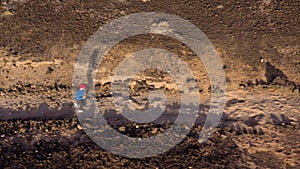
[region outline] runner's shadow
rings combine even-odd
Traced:
[[[279,68],[277,68],[269,62],[266,62],[266,70],[265,77],[266,75],[267,84],[271,84],[273,80],[277,78],[278,77],[285,79],[289,79],[288,78]]]

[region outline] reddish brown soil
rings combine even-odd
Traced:
[[[272,0],[250,1],[154,0],[145,1],[139,0],[89,0],[85,1],[73,0],[42,1],[36,0],[2,0],[0,10],[0,101],[0,168],[147,168],[300,168],[299,144],[300,107],[299,103],[300,79],[300,32],[299,1],[276,1]],[[215,47],[221,58],[226,75],[228,88],[226,107],[223,120],[213,138],[203,144],[197,144],[198,133],[202,124],[197,124],[187,138],[171,150],[161,155],[144,159],[130,159],[114,155],[96,146],[81,129],[73,115],[71,85],[74,65],[82,46],[99,27],[115,19],[132,13],[149,11],[162,12],[177,15],[198,26],[207,36]],[[209,95],[209,80],[201,62],[195,59],[195,54],[187,47],[173,39],[155,35],[143,35],[130,38],[120,43],[111,50],[102,64],[97,76],[96,93],[99,105],[106,110],[112,109],[111,105],[102,103],[109,100],[111,72],[121,60],[134,51],[150,47],[164,48],[177,54],[188,63],[195,74],[201,89],[200,95],[204,97],[203,105],[208,106],[207,100]],[[174,80],[169,78],[162,73],[149,71],[137,78],[132,90],[141,94],[149,91],[141,91],[143,79],[147,78],[146,85],[158,84],[159,79],[171,85]],[[163,89],[171,96],[177,96],[179,91],[171,87]],[[133,134],[133,124],[127,124],[127,134]],[[116,128],[126,124],[117,124]]]

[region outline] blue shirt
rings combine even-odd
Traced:
[[[84,90],[82,90],[78,89],[76,93],[76,101],[82,100],[85,93]]]

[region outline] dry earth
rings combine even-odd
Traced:
[[[152,0],[106,0],[98,1],[88,0],[84,2],[77,0],[64,1],[12,0],[2,0],[0,10],[0,96],[0,168],[171,168],[300,168],[300,96],[300,28],[300,1],[276,1],[272,0],[250,1],[214,1],[190,0],[186,1]],[[72,87],[73,68],[81,48],[91,35],[101,26],[115,19],[133,13],[150,11],[163,12],[177,15],[188,20],[200,28],[212,42],[221,58],[227,81],[226,106],[221,123],[213,136],[207,142],[200,144],[196,141],[208,112],[211,86],[208,76],[203,64],[189,47],[176,40],[159,35],[150,34],[131,37],[119,43],[104,57],[95,80],[96,100],[105,117],[115,129],[124,134],[134,137],[148,137],[162,132],[172,124],[178,108],[179,91],[174,79],[165,72],[154,70],[147,70],[136,76],[130,84],[132,97],[137,108],[142,109],[148,106],[146,98],[149,92],[155,89],[163,90],[169,100],[166,112],[157,120],[152,123],[144,124],[130,123],[119,114],[119,110],[112,105],[110,88],[113,71],[122,60],[134,52],[151,47],[162,48],[174,53],[187,63],[194,74],[200,89],[201,105],[197,122],[187,137],[179,144],[166,153],[153,157],[142,159],[132,159],[114,155],[97,146],[86,134],[74,116]]]

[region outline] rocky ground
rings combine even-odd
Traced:
[[[193,129],[183,141],[169,151],[163,154],[143,159],[132,159],[114,155],[100,148],[87,136],[75,117],[68,118],[64,117],[59,119],[49,119],[29,120],[11,120],[1,121],[1,154],[0,158],[2,167],[17,168],[31,167],[36,168],[56,168],[60,167],[79,168],[119,168],[123,167],[130,168],[245,168],[297,168],[300,166],[299,161],[299,135],[300,137],[299,98],[297,95],[288,95],[272,91],[268,94],[268,89],[260,90],[234,91],[228,92],[228,102],[221,122],[215,134],[207,141],[201,144],[198,143],[199,134],[206,115],[200,115]],[[106,119],[112,124],[110,125],[121,133],[135,137],[148,137],[163,132],[170,124],[166,122],[159,124],[152,123],[145,125],[140,125],[139,130],[136,130],[137,123],[126,124],[122,124],[116,114],[114,115],[105,115]],[[169,120],[171,116],[164,116]]]
[[[204,1],[192,0],[186,1],[124,0],[86,1],[72,0],[68,1],[7,0],[1,1],[0,14],[0,91],[0,168],[157,168],[300,168],[300,141],[300,96],[300,50],[299,13],[300,3],[296,1],[286,1],[282,2],[270,0],[237,2],[233,1]],[[163,12],[177,15],[188,20],[200,28],[212,42],[221,58],[227,81],[226,105],[221,122],[213,136],[208,141],[198,144],[198,134],[202,127],[208,112],[211,87],[208,75],[202,63],[189,47],[173,39],[158,35],[140,35],[126,39],[115,46],[104,58],[95,79],[95,100],[105,117],[114,129],[125,135],[143,137],[149,137],[163,132],[172,124],[169,119],[174,119],[180,93],[174,79],[165,72],[154,70],[147,70],[136,76],[130,83],[130,89],[136,108],[142,109],[148,106],[146,98],[151,90],[161,89],[169,99],[167,111],[159,120],[142,125],[126,121],[118,112],[117,108],[113,107],[110,88],[113,71],[124,58],[134,52],[151,47],[163,48],[176,54],[189,65],[198,83],[201,105],[196,123],[186,138],[171,150],[163,154],[142,159],[133,159],[114,155],[96,145],[85,133],[74,114],[72,87],[73,69],[80,50],[89,37],[100,27],[114,19],[133,13],[150,11]],[[136,125],[140,125],[138,131]]]

